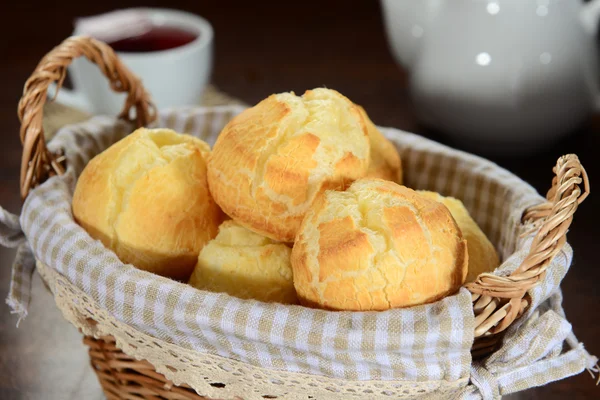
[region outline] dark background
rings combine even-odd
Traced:
[[[335,88],[366,108],[375,123],[411,131],[460,148],[442,135],[417,125],[407,88],[407,74],[394,63],[386,43],[378,1],[308,1],[296,2],[274,1],[125,1],[105,0],[100,2],[38,2],[18,1],[0,4],[0,118],[0,204],[14,213],[20,209],[18,178],[21,148],[18,136],[19,126],[16,111],[23,84],[41,57],[70,34],[74,17],[93,14],[131,6],[159,6],[188,10],[207,18],[213,25],[215,32],[215,61],[212,82],[222,90],[252,105],[272,93],[294,90],[300,94],[307,89],[320,86]],[[78,333],[63,319],[36,275],[30,316],[16,329],[16,319],[5,306],[0,305],[0,399],[96,399],[102,397]],[[593,193],[577,213],[569,238],[575,252],[574,264],[563,284],[565,310],[577,336],[592,354],[600,354],[598,312],[600,275],[597,258],[599,194]],[[599,159],[600,118],[592,117],[587,123],[555,146],[538,154],[524,157],[490,157],[496,162],[520,176],[543,194],[549,187],[552,176],[551,169],[560,155],[572,152],[578,154],[590,176],[592,184],[600,180]],[[578,376],[521,394],[521,398],[570,399],[598,398],[600,391],[585,371]],[[14,252],[0,247],[0,293],[4,296],[8,291],[10,266]]]

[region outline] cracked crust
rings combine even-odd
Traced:
[[[321,88],[307,91],[301,98],[289,92],[273,95],[234,118],[221,132],[211,154],[208,167],[208,183],[215,200],[227,214],[247,228],[278,241],[292,242],[308,208],[317,194],[327,189],[342,189],[348,184],[365,175],[369,164],[370,148],[366,125],[360,110],[351,102],[336,91]]]
[[[187,280],[192,271],[201,248],[215,236],[223,215],[209,193],[206,177],[206,159],[211,149],[205,142],[188,135],[182,135],[168,129],[146,129],[142,128],[118,142],[91,160],[78,179],[72,206],[75,219],[92,237],[102,241],[105,246],[112,249],[123,262],[130,263],[138,268],[176,279]]]
[[[497,253],[493,245],[488,239],[484,233],[473,219],[461,201],[452,197],[445,197],[436,192],[424,191],[416,191],[421,195],[444,204],[449,210],[456,221],[463,234],[467,242],[469,257],[469,264],[466,282],[473,282],[481,273],[493,271],[501,264]]]
[[[318,197],[303,221],[292,251],[291,261],[294,273],[294,282],[299,299],[305,305],[335,310],[363,311],[370,310],[383,310],[432,302],[457,291],[466,278],[468,258],[466,242],[447,208],[439,203],[418,195],[415,191],[388,181],[366,178],[355,181],[345,192],[327,191]]]
[[[369,167],[365,178],[375,178],[389,180],[399,184],[403,184],[403,171],[400,157],[396,148],[377,128],[368,116],[364,108],[358,106],[362,114],[367,126],[371,150],[371,154]]]
[[[254,299],[267,302],[276,302],[288,304],[294,304],[298,303],[293,283],[290,256],[291,250],[288,246],[248,230],[232,220],[227,220],[220,225],[218,235],[205,246],[200,253],[197,264],[190,279],[189,284],[199,289],[222,292],[244,299]]]

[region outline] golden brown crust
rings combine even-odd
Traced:
[[[123,262],[132,264],[138,268],[176,279],[187,280],[196,262],[197,257],[204,244],[215,236],[223,215],[209,193],[206,177],[206,159],[210,150],[207,144],[196,138],[164,129],[145,129],[141,128],[91,160],[79,177],[73,199],[73,211],[75,219],[92,237],[100,240],[115,252]]]
[[[336,310],[383,310],[432,302],[457,291],[466,278],[468,258],[466,244],[458,227],[447,208],[441,204],[421,196],[412,190],[389,181],[365,178],[355,181],[345,192],[327,191],[318,197],[304,219],[292,252],[291,260],[294,273],[296,290],[302,304]]]
[[[418,193],[443,204],[447,207],[453,216],[467,241],[469,257],[469,267],[466,282],[473,282],[482,272],[491,272],[501,264],[497,253],[493,245],[488,239],[484,233],[473,219],[461,201],[452,197],[445,197],[435,192],[425,191],[418,191]]]
[[[403,171],[400,157],[396,148],[391,141],[386,138],[369,118],[364,108],[358,106],[362,113],[366,123],[370,140],[371,154],[369,167],[365,177],[370,178],[377,178],[392,181],[399,184],[403,184]]]
[[[208,168],[208,181],[215,200],[227,214],[247,228],[279,241],[292,242],[307,209],[318,193],[328,188],[342,188],[351,182],[365,175],[369,161],[369,144],[365,122],[358,108],[346,98],[337,92],[326,89],[317,89],[306,92],[301,98],[289,92],[273,95],[234,118],[221,132],[210,157]]]
[[[222,222],[219,228],[219,234],[203,248],[199,255],[197,264],[190,279],[189,284],[199,289],[222,292],[245,299],[253,299],[269,302],[278,302],[288,304],[294,304],[298,303],[294,287],[290,259],[291,249],[287,246],[255,233],[243,227],[232,220]]]

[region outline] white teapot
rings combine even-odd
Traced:
[[[425,123],[451,135],[464,143],[488,150],[507,150],[521,152],[553,142],[579,125],[600,105],[599,90],[598,52],[595,38],[600,12],[600,0],[585,3],[580,0],[381,0],[385,25],[392,52],[397,61],[409,71],[412,97],[420,119]]]

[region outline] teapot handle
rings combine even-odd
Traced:
[[[582,5],[582,7],[580,15],[581,21],[584,27],[588,34],[595,37],[598,31],[598,27],[600,19],[600,0],[592,0]]]
[[[580,19],[582,24],[584,28],[591,37],[595,39],[597,35],[600,22],[600,0],[592,0],[582,5],[580,15]],[[600,112],[600,89],[597,88],[595,91],[594,107],[596,112]]]

